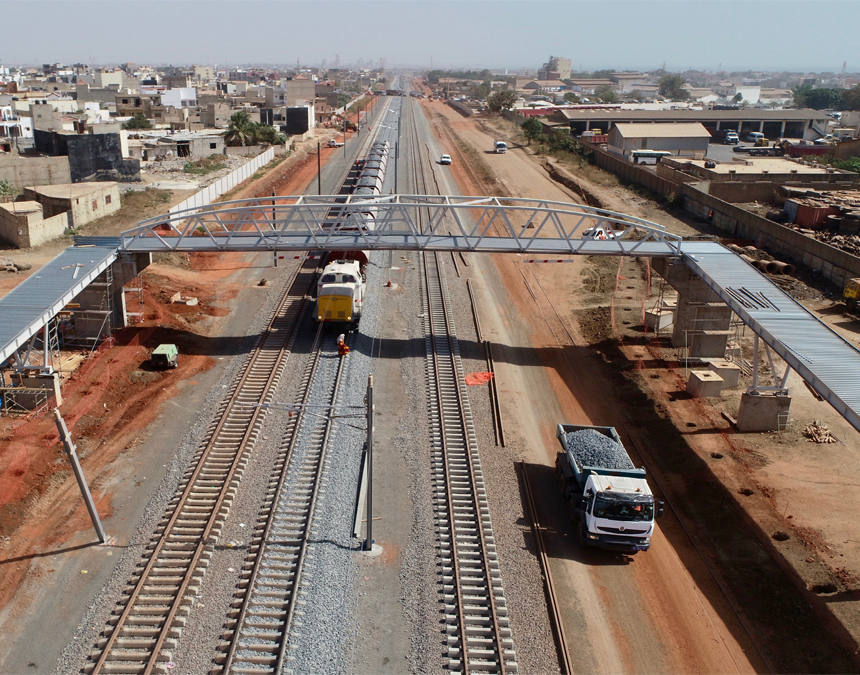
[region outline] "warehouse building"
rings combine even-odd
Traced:
[[[691,123],[661,124],[651,123],[615,124],[609,131],[609,150],[630,158],[634,151],[650,150],[655,151],[666,151],[678,156],[703,157],[707,152],[711,135],[702,123]]]
[[[572,136],[580,136],[583,131],[599,129],[604,133],[617,123],[689,123],[698,122],[710,131],[721,129],[731,129],[742,135],[751,132],[761,132],[769,139],[790,138],[814,140],[828,134],[830,118],[823,112],[812,110],[769,110],[749,109],[727,110],[630,110],[614,108],[610,109],[562,109],[550,116],[550,122],[570,127]]]

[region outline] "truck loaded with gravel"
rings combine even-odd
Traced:
[[[663,502],[656,503],[646,480],[644,468],[635,468],[614,427],[604,427],[558,424],[557,436],[562,447],[556,458],[556,467],[561,492],[568,506],[568,515],[575,525],[577,539],[582,547],[590,546],[632,554],[649,548],[655,525],[654,518],[663,513]]]

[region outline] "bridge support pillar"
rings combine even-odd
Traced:
[[[789,422],[791,397],[781,393],[752,393],[748,392],[742,394],[737,423],[738,432],[757,432],[780,431],[785,430]]]
[[[651,267],[666,280],[678,293],[678,303],[675,311],[672,341],[673,346],[686,348],[686,357],[692,359],[724,359],[727,342],[732,333],[730,329],[732,310],[697,276],[685,264],[667,259],[654,259]]]

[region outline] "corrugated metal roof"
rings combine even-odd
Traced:
[[[634,122],[645,121],[732,121],[736,120],[759,121],[790,121],[827,120],[827,116],[819,111],[809,110],[754,110],[750,109],[734,110],[627,110],[617,109],[562,109],[557,112],[569,120],[613,120]]]
[[[668,124],[646,123],[641,124],[619,123],[613,126],[623,138],[711,138],[711,134],[700,122],[694,123],[680,123]]]
[[[0,299],[0,364],[4,363],[18,348],[24,344],[117,258],[118,253],[117,246],[102,246],[72,247],[65,250]]]
[[[714,290],[752,330],[856,428],[860,431],[860,351],[836,333],[739,256],[719,244],[684,242],[686,264]],[[749,301],[749,295],[763,299],[760,303]],[[746,306],[737,299],[746,299]]]

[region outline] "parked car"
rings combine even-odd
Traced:
[[[442,154],[439,161],[439,164],[446,165],[450,165],[452,162],[451,156],[447,154]]]
[[[746,134],[745,139],[746,141],[755,143],[761,139],[765,138],[763,133],[759,132],[750,132]]]

